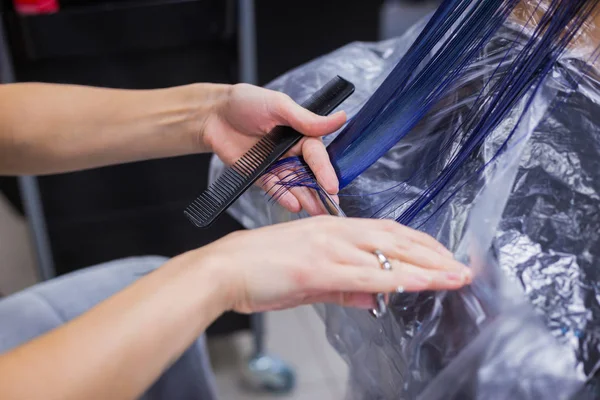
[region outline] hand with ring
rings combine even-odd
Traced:
[[[471,282],[471,274],[469,269],[455,260],[450,252],[428,235],[411,229],[389,220],[356,219],[321,216],[232,234],[210,245],[196,251],[200,263],[212,271],[210,275],[218,278],[227,296],[225,305],[226,309],[247,313],[286,308],[309,303],[335,303],[345,306],[364,308],[376,308],[374,293],[413,292],[432,290],[455,290]],[[382,268],[381,260],[392,268]]]

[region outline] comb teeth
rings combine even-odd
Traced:
[[[250,187],[270,166],[294,146],[303,136],[296,131],[289,127],[277,127],[266,135],[228,169],[197,198],[187,207],[184,213],[195,226],[203,228],[207,227]],[[354,90],[354,86],[349,82],[338,76],[329,82],[302,106],[319,115],[327,115],[343,102]]]
[[[273,151],[275,149],[276,145],[267,134],[241,158],[231,167],[240,173],[246,176],[250,176],[260,165]]]
[[[276,146],[275,142],[266,134],[262,140],[256,144],[241,158],[237,161],[220,176],[214,183],[188,206],[184,213],[197,227],[203,227],[210,223],[214,216],[219,212],[222,205],[235,195],[238,191],[243,190],[246,184],[260,168],[264,162],[274,150]]]
[[[196,226],[201,227],[205,226],[212,216],[219,211],[220,207],[239,191],[243,189],[247,181],[252,178],[253,173],[260,168],[262,161],[266,159],[276,146],[273,142],[265,136],[264,141],[260,141],[254,146],[241,158],[229,168],[204,192],[190,204],[184,213]]]

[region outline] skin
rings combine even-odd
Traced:
[[[345,114],[341,112],[326,118],[317,116],[300,107],[285,94],[263,90],[244,84],[234,85],[196,84],[178,88],[138,91],[114,90],[65,85],[57,89],[56,85],[29,83],[0,86],[0,175],[34,174],[40,175],[142,160],[214,151],[227,163],[232,163],[244,154],[262,135],[278,125],[289,125],[308,136],[292,150],[293,155],[302,153],[324,188],[332,194],[337,193],[338,181],[323,145],[318,137],[335,131],[345,123]],[[321,213],[321,208],[308,190],[295,190],[282,196],[279,202],[294,213],[304,208],[312,214]],[[272,189],[272,179],[265,182],[266,188]]]
[[[432,238],[391,221],[318,217],[229,235],[207,246],[182,254],[71,322],[0,356],[0,399],[132,399],[141,395],[221,313],[230,310],[246,313],[292,307],[302,304],[325,302],[363,308],[373,307],[372,294],[380,292],[458,289],[471,281],[470,271],[452,258],[452,254]],[[247,85],[219,85],[199,84],[161,90],[131,91],[42,84],[17,84],[0,86],[0,175],[55,173],[148,159],[212,151],[231,164],[274,125],[290,125],[308,136],[292,152],[303,155],[326,190],[335,195],[338,183],[319,137],[338,129],[345,121],[344,112],[321,118],[301,108],[286,95]],[[294,212],[303,207],[315,215],[321,209],[308,192],[299,190],[284,196],[280,203]],[[382,271],[372,251],[379,249],[392,261],[393,271]]]

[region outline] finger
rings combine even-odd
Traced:
[[[314,216],[328,214],[328,212],[319,196],[314,189],[305,187],[298,187],[296,188],[291,188],[290,193],[294,195],[294,196],[300,204],[301,208],[306,211],[309,215]],[[339,199],[337,195],[333,195],[331,198],[339,204]]]
[[[313,173],[317,179],[318,183],[331,195],[336,194],[339,190],[339,181],[331,162],[325,146],[321,138],[305,137],[286,154],[286,157],[290,157],[301,156],[308,167],[309,172]]]
[[[318,278],[319,289],[326,291],[373,293],[390,293],[395,291],[410,292],[416,292],[432,290],[455,290],[469,283],[463,275],[455,272],[446,272],[426,270],[404,263],[393,262],[392,270],[388,271],[361,266],[348,266],[323,270]]]
[[[438,241],[431,236],[425,233],[408,227],[399,223],[395,223],[391,228],[394,233],[406,235],[409,239],[416,244],[418,244],[428,248],[430,248],[442,255],[453,258],[454,257],[453,253],[446,248]]]
[[[429,249],[422,248],[423,253],[427,254],[432,258],[428,259],[415,256],[410,257],[394,255],[392,251],[383,246],[380,250],[392,265],[392,269],[404,269],[408,268],[408,272],[413,275],[419,275],[432,278],[445,277],[451,280],[458,280],[470,283],[472,279],[472,271],[467,267],[453,259],[445,258],[434,252]],[[358,251],[350,246],[345,247],[339,244],[335,246],[341,250],[336,254],[341,263],[351,266],[360,266],[368,268],[382,269],[382,266],[377,256],[371,251]],[[445,271],[449,274],[444,275]]]
[[[339,292],[330,292],[332,293],[318,294],[320,295],[309,296],[304,300],[303,304],[316,304],[320,303],[331,304],[337,304],[346,307],[350,307],[364,309],[371,309],[377,306],[376,305],[373,294],[367,293]]]
[[[289,188],[281,185],[281,182],[289,182],[296,174],[291,168],[290,170],[284,170],[274,173],[265,174],[257,183],[267,194],[273,197],[283,206],[290,211],[296,213],[304,210],[313,216],[327,213],[314,189],[306,187],[295,187]]]
[[[266,174],[257,181],[257,184],[270,196],[276,196],[278,203],[289,211],[295,213],[301,212],[302,207],[296,196],[286,189],[281,187],[278,183],[281,179],[280,177],[274,174]]]
[[[379,250],[388,258],[410,263],[422,268],[436,270],[452,270],[461,271],[467,269],[463,264],[457,261],[451,256],[443,255],[429,247],[426,247],[416,242],[400,238],[395,234],[388,232],[376,232],[366,237],[361,247],[369,253]]]
[[[283,171],[277,174],[266,174],[259,182],[259,186],[266,191],[268,195],[275,197],[278,203],[291,212],[297,213],[304,209],[309,215],[313,216],[325,214],[326,212],[314,190],[310,188],[302,187],[288,188],[281,186],[280,182],[284,181],[289,178],[290,171]]]
[[[423,259],[415,257],[416,262],[411,261],[411,257],[404,257],[404,260],[391,257],[389,252],[381,251],[392,265],[392,269],[401,270],[407,269],[410,275],[419,275],[428,279],[430,278],[436,280],[440,278],[467,283],[472,282],[472,271],[467,267],[451,259],[444,258],[428,249],[424,249],[425,252],[433,255],[434,259],[437,258],[441,260],[439,265],[432,262],[432,265],[423,266]],[[346,248],[344,251],[340,251],[337,255],[341,262],[351,266],[362,266],[368,268],[382,269],[382,266],[378,258],[374,253],[367,251],[356,252],[355,249]],[[448,264],[449,260],[453,264]]]
[[[371,233],[376,232],[387,232],[393,234],[394,240],[400,246],[412,243],[418,244],[431,249],[439,254],[449,258],[453,258],[453,254],[440,243],[430,236],[424,233],[405,226],[393,220],[386,219],[382,220],[366,218],[362,219],[352,219],[349,223],[355,225],[354,229],[348,231],[355,233],[355,239],[363,242],[370,237]]]
[[[395,253],[393,248],[390,248],[391,257],[401,261],[416,265],[419,267],[428,269],[445,271],[446,270],[452,270],[462,272],[469,271],[468,267],[453,258],[442,255],[428,248],[415,243],[412,243],[409,251],[403,251],[397,248]]]
[[[304,108],[291,99],[289,96],[279,93],[275,93],[273,98],[269,100],[275,105],[269,108],[273,111],[274,117],[279,124],[290,126],[301,133],[307,136],[321,136],[329,134],[340,128],[346,121],[346,115],[344,111],[337,112],[329,116],[320,116]]]
[[[296,187],[298,188],[293,188],[289,191],[296,198],[300,205],[302,209],[308,213],[309,215],[314,216],[326,214],[326,211],[316,193],[313,189],[304,187]]]
[[[472,275],[470,270],[468,269],[461,271],[452,270],[448,271],[426,270],[410,263],[394,260],[391,261],[392,269],[395,273],[413,276],[420,275],[431,281],[431,287],[427,290],[452,290],[457,289],[472,282]],[[403,291],[403,288],[397,288],[396,291]]]
[[[306,138],[302,145],[302,156],[312,172],[313,172],[319,183],[329,194],[338,194],[339,182],[325,147],[322,141],[316,138]]]

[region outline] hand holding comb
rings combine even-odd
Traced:
[[[278,160],[303,138],[302,134],[290,127],[284,126],[278,126],[266,135],[235,163],[226,169],[224,173],[187,207],[184,213],[195,226],[206,229],[250,187],[265,173],[272,164]],[[352,94],[355,88],[353,84],[338,76],[330,81],[306,101],[302,106],[316,114],[324,116],[328,115]]]

